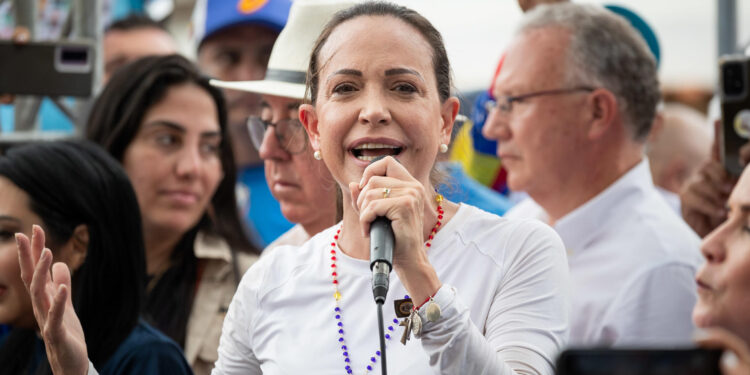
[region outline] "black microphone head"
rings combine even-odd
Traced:
[[[372,281],[373,293],[376,303],[383,304],[389,287],[389,274],[392,269],[393,250],[395,241],[390,219],[383,216],[379,216],[370,224],[370,267],[373,272],[373,277]],[[370,164],[374,163],[388,156],[389,155],[380,155],[372,159]]]
[[[370,164],[372,164],[389,156],[391,155],[380,155],[371,160]],[[399,159],[395,157],[393,157],[397,162],[401,163]]]
[[[380,160],[384,159],[387,155],[382,155],[378,156],[371,160],[370,164],[372,164]]]

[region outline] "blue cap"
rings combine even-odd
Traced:
[[[644,19],[634,12],[624,7],[616,5],[605,5],[606,8],[614,13],[619,15],[626,19],[642,36],[646,42],[656,61],[657,67],[659,66],[660,60],[660,46],[656,35],[654,31]]]
[[[195,6],[193,21],[194,38],[198,45],[209,36],[221,30],[238,25],[258,25],[267,27],[278,32],[284,29],[292,2],[288,0],[199,0]]]

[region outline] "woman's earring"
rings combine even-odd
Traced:
[[[439,147],[439,151],[442,153],[446,153],[448,150],[448,145],[444,143],[441,143]]]
[[[317,160],[322,160],[322,156],[320,150],[315,150],[313,154],[314,158]]]

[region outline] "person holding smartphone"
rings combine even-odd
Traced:
[[[720,124],[717,120],[715,124],[714,140],[711,151],[711,157],[703,163],[696,173],[691,176],[680,193],[681,213],[684,220],[700,237],[704,237],[721,224],[727,217],[726,202],[737,181],[736,177],[727,172],[721,161],[719,144],[720,140],[718,136]],[[750,160],[750,142],[740,149],[740,163],[745,166]]]

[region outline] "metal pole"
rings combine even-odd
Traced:
[[[103,29],[102,18],[102,0],[74,0],[72,5],[73,15],[73,19],[71,39],[88,39],[94,43],[93,85],[92,96],[87,99],[81,99],[76,101],[75,113],[78,120],[76,124],[75,132],[81,132],[88,116],[91,106],[101,87],[103,73],[102,50]]]
[[[36,119],[39,108],[41,104],[41,99],[33,96],[17,96],[14,102],[14,131],[34,130],[38,128]],[[36,7],[37,0],[13,0],[13,6],[15,21],[15,25],[26,27],[29,31],[30,39],[34,41],[35,35],[35,21],[37,12]]]
[[[718,32],[718,55],[730,54],[736,52],[737,45],[736,34],[737,29],[736,8],[736,0],[717,0],[717,14],[718,18],[717,22]]]
[[[36,6],[37,0],[13,0],[12,8],[13,8],[15,23],[16,26],[24,26],[28,29],[33,40],[35,33],[35,17],[37,13]]]

